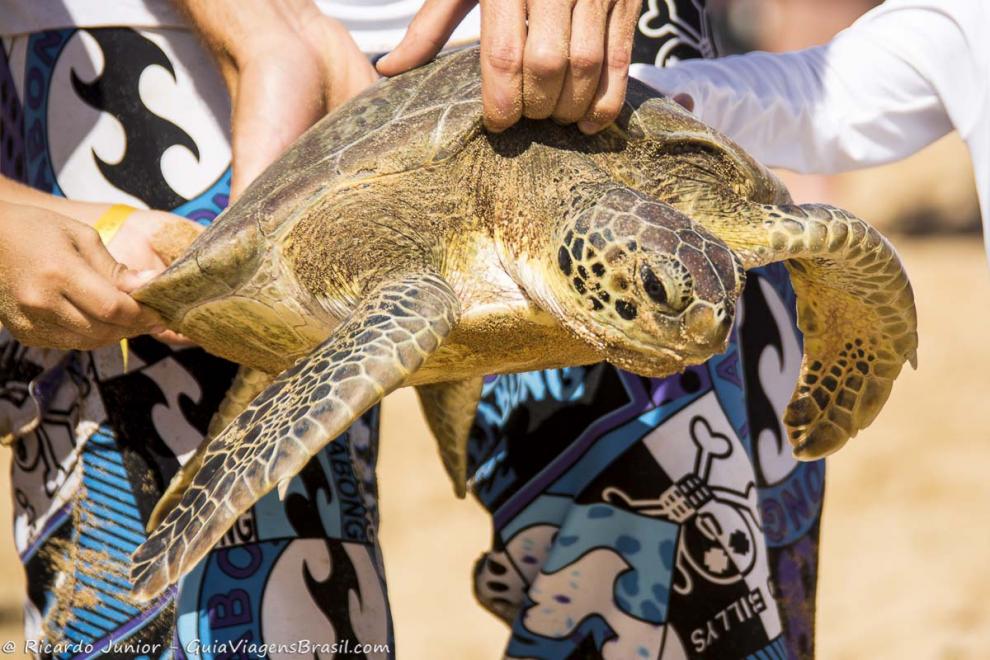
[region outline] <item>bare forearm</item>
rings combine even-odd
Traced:
[[[312,0],[173,0],[203,39],[215,58],[229,84],[229,75],[255,52],[263,49],[268,40],[305,32],[307,25],[321,15]]]
[[[109,204],[86,202],[71,200],[34,189],[0,175],[0,204],[24,207],[33,207],[48,210],[90,225],[94,224],[99,217],[109,208]]]
[[[375,71],[342,24],[321,14],[312,0],[174,0],[197,30],[214,56],[226,83],[232,102],[232,198],[236,196],[301,134],[330,110],[355,95],[376,79]]]

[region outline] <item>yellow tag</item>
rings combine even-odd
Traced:
[[[94,226],[104,245],[108,245],[128,218],[137,209],[124,204],[114,204],[97,219]],[[120,346],[123,364],[123,372],[127,373],[129,353],[128,340],[125,338],[120,340]]]
[[[100,237],[104,245],[108,245],[130,215],[136,211],[136,209],[124,204],[114,204],[97,219],[94,226]]]

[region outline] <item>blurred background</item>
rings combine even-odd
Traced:
[[[984,339],[990,324],[990,276],[979,233],[979,214],[968,156],[958,136],[952,135],[902,163],[837,177],[810,177],[781,173],[797,201],[827,202],[845,207],[875,224],[892,238],[907,265],[917,296],[921,342],[918,371],[905,370],[878,421],[829,461],[821,539],[817,639],[819,658],[990,658],[990,474],[990,406],[987,402],[990,346]],[[411,390],[403,390],[386,400],[379,474],[382,494],[382,535],[399,659],[489,660],[500,656],[507,635],[505,626],[475,604],[470,590],[473,563],[490,541],[489,522],[477,502],[455,500]],[[877,3],[865,0],[711,0],[723,53],[751,50],[790,50],[822,43]],[[19,640],[23,578],[9,535],[0,543],[0,638]],[[11,529],[9,497],[0,497],[0,529]],[[9,474],[10,451],[3,451],[0,475]]]

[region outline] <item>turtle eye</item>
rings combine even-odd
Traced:
[[[640,272],[645,292],[649,298],[659,305],[666,305],[668,301],[668,294],[666,288],[649,265],[644,264],[641,268]]]
[[[651,263],[641,263],[639,271],[643,291],[648,298],[659,307],[678,313],[686,309],[690,301],[692,282],[690,274],[682,263],[669,259],[662,259]]]

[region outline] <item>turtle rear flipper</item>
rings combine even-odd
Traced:
[[[440,346],[459,318],[460,304],[447,282],[433,273],[408,275],[380,286],[360,304],[350,318],[315,351],[282,374],[253,401],[249,407],[208,444],[197,472],[177,505],[132,556],[131,578],[136,600],[147,601],[191,569],[213,546],[240,515],[276,486],[298,473],[312,456],[385,395],[403,384]]]
[[[797,458],[811,460],[830,454],[873,421],[889,396],[893,382],[906,360],[916,367],[917,321],[912,289],[899,258],[891,244],[870,225],[843,210],[823,205],[754,205],[747,222],[737,225],[742,241],[735,246],[747,269],[785,259],[797,297],[798,324],[804,336],[804,355],[799,383],[783,418]]]
[[[467,495],[467,447],[470,429],[475,417],[477,406],[481,396],[483,378],[479,377],[464,380],[424,385],[416,387],[426,419],[436,440],[443,464],[454,486],[456,497],[463,498]]]

